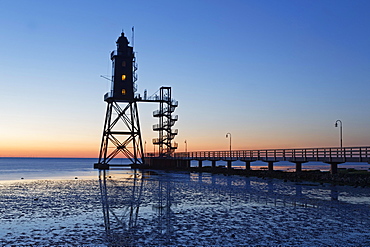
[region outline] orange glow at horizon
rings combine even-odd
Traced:
[[[47,157],[70,158],[97,158],[99,155],[99,149],[100,145],[96,142],[92,142],[89,144],[84,144],[80,142],[66,143],[52,143],[48,142],[44,143],[34,142],[24,142],[20,143],[14,143],[0,144],[0,157]]]
[[[0,156],[1,157],[42,157],[49,158],[53,157],[58,158],[97,158],[99,155],[99,149],[98,151],[96,147],[95,150],[87,149],[72,149],[74,148],[59,150],[61,149],[53,149],[55,148],[47,149],[49,148],[24,149],[18,148],[20,149],[10,149],[6,150],[2,149]]]
[[[100,140],[98,133],[95,138],[90,138],[73,140],[69,139],[62,139],[54,140],[41,138],[37,140],[33,138],[26,141],[5,140],[0,145],[0,157],[49,157],[72,158],[99,158]],[[238,135],[233,133],[232,140],[232,150],[253,150],[276,149],[322,148],[325,147],[337,147],[339,143],[335,135],[331,139],[324,135],[304,137],[295,135],[289,136],[256,136],[249,135],[249,136]],[[225,151],[229,150],[229,141],[231,140],[223,135],[211,136],[187,136],[186,140],[187,152],[204,151]],[[368,146],[366,138],[345,139],[345,146],[349,147]],[[178,142],[178,147],[175,152],[185,152],[185,139],[180,136],[173,141]],[[143,147],[148,154],[154,152],[154,147],[149,141],[145,145],[143,139]],[[158,145],[155,149],[158,153]]]

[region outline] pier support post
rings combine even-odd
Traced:
[[[330,165],[330,173],[333,174],[337,174],[338,172],[338,164],[340,163],[336,162],[331,162]]]
[[[302,163],[304,162],[295,162],[296,166],[296,173],[298,173],[302,172]]]
[[[215,168],[216,166],[216,160],[212,160],[212,168]]]
[[[201,168],[202,168],[202,160],[199,160],[198,163],[198,167]]]
[[[251,161],[244,161],[245,163],[245,170],[250,171],[251,170],[250,165]]]
[[[227,163],[227,169],[232,169],[232,160],[228,160]]]
[[[274,171],[274,166],[273,168],[274,161],[268,161],[268,171]]]

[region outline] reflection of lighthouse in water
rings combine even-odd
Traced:
[[[136,228],[143,189],[143,180],[141,175],[134,172],[135,173],[122,179],[111,179],[105,170],[99,170],[99,180],[104,221],[106,233],[110,238],[121,241],[129,241],[135,228]]]
[[[126,174],[125,177],[117,179],[116,175],[112,179],[105,170],[100,170],[99,179],[105,230],[109,240],[113,243],[128,244],[135,242],[135,239],[142,238],[144,233],[149,231],[151,236],[143,236],[152,239],[155,239],[157,243],[164,244],[169,243],[173,230],[173,214],[171,210],[171,182],[167,179],[158,179],[151,181],[145,180],[150,177],[150,172],[144,172],[140,174],[135,171],[132,175]],[[140,211],[148,218],[144,219],[138,216]]]

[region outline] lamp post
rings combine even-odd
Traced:
[[[342,134],[343,136],[342,121],[340,120],[336,120],[335,125],[335,127],[338,127],[338,121],[340,124],[340,146],[342,150],[343,145]]]
[[[185,145],[185,153],[187,153],[187,140],[184,141]]]
[[[342,122],[341,120],[337,120],[335,123],[335,127],[338,127],[338,121],[340,124],[340,141],[341,155],[342,158],[343,154],[343,148],[342,150],[343,144],[342,146],[343,142],[342,137],[343,132],[342,127]]]
[[[144,142],[144,156],[146,156],[146,146],[147,142],[145,140]]]
[[[230,160],[231,158],[231,153],[232,155],[231,150],[232,150],[231,145],[231,133],[227,133],[226,136],[227,139],[229,136],[230,140]]]

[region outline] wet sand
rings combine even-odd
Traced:
[[[98,179],[45,180],[6,182],[0,182],[1,211],[0,244],[7,246],[79,246],[128,246],[258,246],[280,245],[285,246],[370,246],[370,192],[368,188],[356,188],[349,186],[335,186],[328,184],[283,181],[278,179],[220,175],[207,173],[168,173],[161,171],[153,171],[144,173],[129,171],[109,171],[105,181],[102,176],[101,184],[106,184],[106,204],[102,204]],[[109,236],[106,236],[102,205],[109,206]]]
[[[3,246],[33,246],[37,245],[44,246],[51,246],[66,245],[70,246],[83,245],[95,246],[103,244],[104,234],[100,229],[104,229],[102,218],[99,187],[97,180],[38,180],[34,181],[10,182],[0,183],[0,211],[1,209],[0,244]]]

